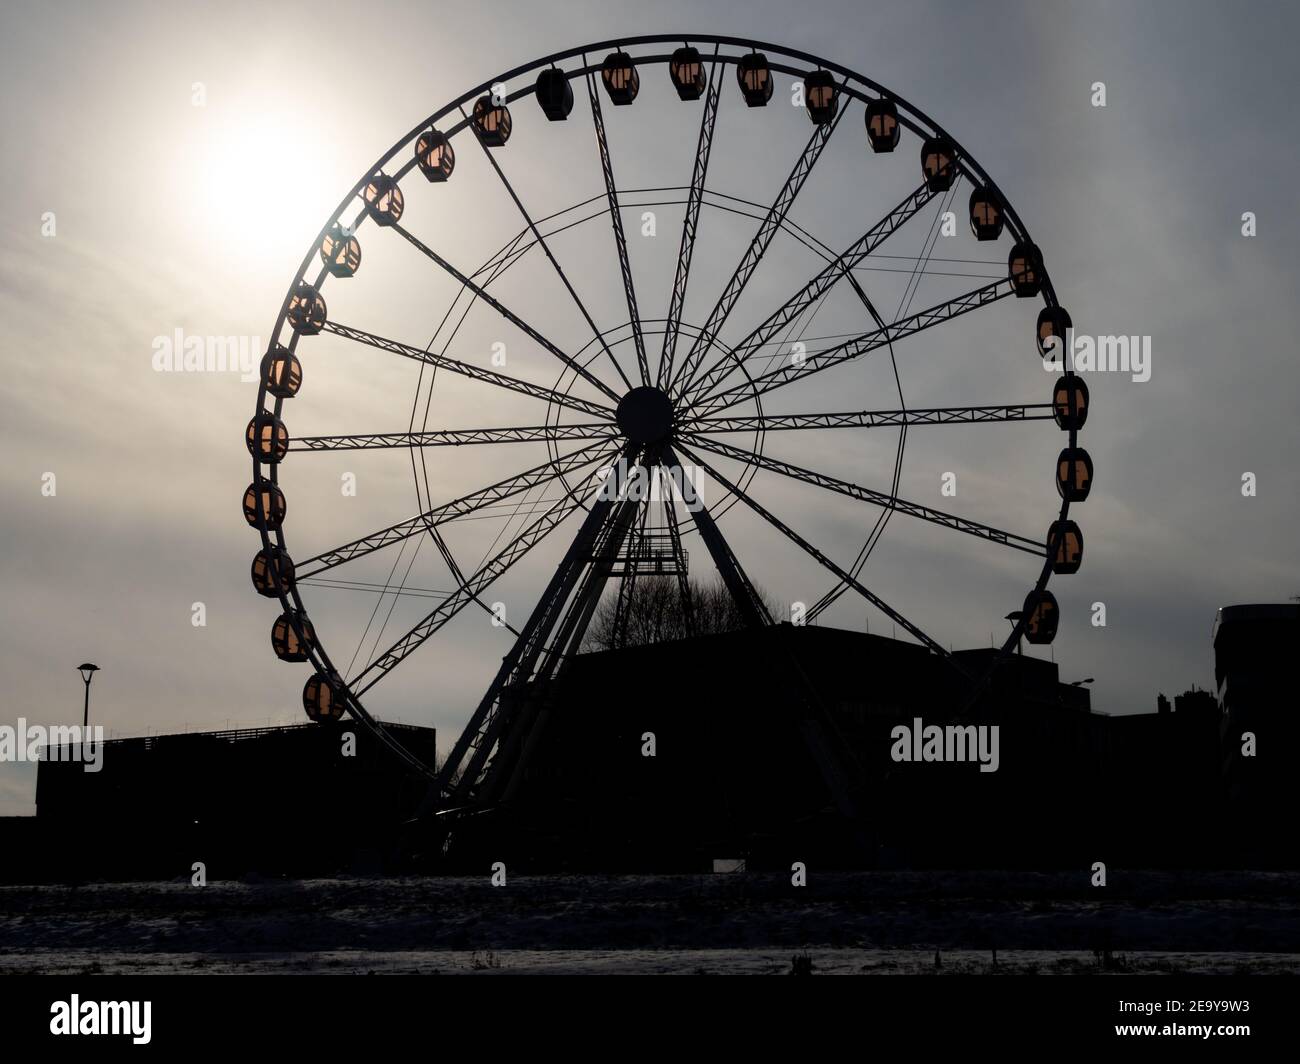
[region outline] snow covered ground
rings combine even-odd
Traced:
[[[344,950],[278,954],[138,953],[42,950],[0,958],[1,974],[335,974],[480,975],[503,974],[708,974],[791,975],[799,956],[811,964],[809,975],[881,974],[912,975],[1013,974],[1103,975],[1114,974],[1293,974],[1300,971],[1300,954],[1143,952],[1114,955],[1109,967],[1091,953],[1050,951],[999,951],[996,966],[989,952],[961,950],[936,955],[925,949],[869,950],[846,948],[788,952],[772,949],[688,950],[614,950],[390,951]]]
[[[1112,873],[1110,887],[1090,888],[1085,873],[819,873],[811,871],[808,886],[795,889],[786,875],[516,877],[494,888],[486,875],[475,878],[347,878],[304,881],[100,884],[78,886],[0,887],[0,973],[161,973],[266,972],[478,974],[551,972],[780,974],[792,971],[797,956],[816,974],[1018,972],[1089,974],[1137,972],[1300,972],[1300,873]]]

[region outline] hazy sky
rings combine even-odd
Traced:
[[[121,734],[302,719],[299,693],[309,670],[277,661],[268,641],[277,606],[253,593],[247,570],[258,543],[238,508],[251,466],[241,438],[257,392],[236,373],[156,373],[155,338],[184,335],[269,338],[281,299],[322,223],[372,162],[429,113],[484,79],[554,50],[624,35],[668,32],[742,34],[827,56],[887,86],[947,127],[998,182],[1043,250],[1059,296],[1082,332],[1151,336],[1152,379],[1090,374],[1094,411],[1081,439],[1096,463],[1096,490],[1076,512],[1087,542],[1082,572],[1052,581],[1065,613],[1054,653],[1065,679],[1094,676],[1094,708],[1117,713],[1153,710],[1156,694],[1212,684],[1211,626],[1216,606],[1299,595],[1295,253],[1300,227],[1291,180],[1299,162],[1293,46],[1300,20],[1291,5],[1256,3],[677,3],[52,3],[8,3],[0,17],[0,142],[10,199],[0,250],[2,481],[1,723],[80,721],[79,661],[97,661],[91,718]],[[902,495],[1039,538],[1057,507],[1051,467],[1062,436],[1050,425],[920,428],[909,434]],[[895,515],[865,581],[945,644],[984,646],[1032,582],[1032,560]],[[1031,350],[1036,301],[1007,301],[897,345],[895,355],[909,406],[1046,401],[1051,382]],[[304,557],[419,511],[408,452],[290,456],[284,467],[290,551]],[[416,363],[325,336],[302,342],[306,384],[285,413],[291,434],[404,431],[420,384]],[[917,141],[906,135],[895,157],[872,157],[853,104],[790,217],[838,252],[918,184]],[[483,611],[469,610],[376,689],[379,715],[435,725],[450,744],[509,644]],[[332,319],[424,347],[454,294],[445,277],[401,239],[366,226],[359,276],[325,286]],[[473,141],[460,139],[455,180],[440,188],[408,176],[408,227],[460,268],[478,268],[522,223]],[[716,193],[766,205],[777,191],[811,131],[783,76],[766,111],[744,109],[728,69],[709,184]],[[515,136],[496,157],[536,217],[566,208],[602,190],[583,86],[569,123],[548,124],[530,99],[515,105]],[[701,105],[679,103],[656,67],[633,108],[604,108],[621,189],[687,184]],[[363,660],[402,634],[435,600],[407,595],[392,611],[371,592],[311,587],[304,596],[336,664]],[[877,513],[760,473],[754,494],[843,564],[853,559]],[[890,432],[769,435],[767,453],[887,491],[895,437]],[[721,525],[754,578],[780,601],[817,600],[828,581],[792,548],[736,508]],[[625,213],[644,318],[664,316],[683,208],[663,202]],[[965,227],[965,186],[953,201],[959,235],[940,240],[911,310],[938,303],[1003,272],[1008,241],[978,246]],[[531,254],[492,290],[568,350],[592,340],[544,259]],[[553,244],[604,329],[626,322],[606,218],[596,218]],[[877,358],[789,390],[773,413],[873,409],[898,405],[889,361]],[[540,423],[543,404],[443,375],[433,390],[429,428]],[[755,229],[752,218],[706,208],[685,320],[699,326]],[[737,340],[822,265],[806,247],[784,234],[737,307],[727,338]],[[531,445],[428,452],[435,503],[541,462]],[[507,344],[509,373],[551,386],[558,366],[483,308],[470,315],[449,354],[487,366],[493,342]],[[913,221],[860,281],[887,318],[906,304],[907,273],[937,210]],[[575,526],[568,524],[487,596],[521,624]],[[0,814],[32,812],[33,766],[0,764]],[[475,566],[509,525],[484,520],[448,538],[463,566]],[[395,571],[416,589],[446,589],[447,573],[428,544]],[[861,307],[840,299],[810,324],[809,338],[868,329]],[[824,621],[888,632],[878,615],[847,599]],[[397,560],[389,553],[340,577],[383,582]],[[939,495],[943,472],[957,473],[957,498]],[[657,214],[654,238],[638,232],[643,208]],[[1107,627],[1089,624],[1092,603],[1106,603]],[[1093,83],[1106,83],[1106,107],[1092,107]],[[1241,494],[1244,472],[1257,474],[1257,496]],[[1245,211],[1257,216],[1257,236],[1241,235]],[[341,494],[342,474],[356,474],[356,497]],[[707,555],[694,539],[691,563],[702,573]]]

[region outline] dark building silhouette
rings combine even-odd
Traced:
[[[555,692],[526,743],[534,753],[519,768],[511,801],[455,840],[471,865],[489,856],[543,866],[708,869],[715,858],[744,858],[749,868],[788,866],[793,858],[834,865],[897,866],[1086,867],[1099,860],[1126,867],[1262,867],[1300,864],[1290,825],[1295,810],[1294,693],[1287,675],[1300,607],[1226,607],[1216,630],[1215,651],[1221,697],[1195,687],[1171,700],[1160,694],[1155,713],[1111,716],[1092,711],[1086,688],[1061,682],[1054,663],[1016,654],[998,663],[985,696],[968,707],[965,686],[941,660],[919,645],[829,628],[785,626],[581,655]],[[891,758],[895,729],[919,719],[927,725],[999,727],[999,770],[984,774],[972,763],[900,763]],[[847,817],[828,784],[789,678],[791,672],[807,682],[822,713],[822,738],[843,744],[858,775],[853,790],[855,814]],[[955,654],[969,675],[982,675],[997,657],[990,649]],[[1241,732],[1251,728],[1270,743],[1270,759],[1242,757]],[[654,757],[644,756],[648,735],[654,736]]]
[[[1157,713],[1099,717],[1104,771],[1095,788],[1096,808],[1107,829],[1097,841],[1097,859],[1130,867],[1213,865],[1222,863],[1224,811],[1220,735],[1222,714],[1212,693],[1193,689],[1170,700],[1159,694]]]
[[[784,625],[578,655],[554,685],[523,685],[510,705],[542,706],[518,740],[500,801],[485,812],[412,823],[428,783],[353,723],[117,740],[107,744],[101,773],[85,773],[79,763],[41,762],[38,778],[38,818],[6,836],[40,841],[23,849],[40,873],[24,878],[185,876],[198,859],[218,879],[250,872],[304,874],[408,868],[481,869],[500,859],[516,870],[710,870],[715,859],[743,859],[750,869],[787,868],[797,859],[823,867],[1090,867],[1295,867],[1300,861],[1294,830],[1296,713],[1291,658],[1300,630],[1300,606],[1240,606],[1221,609],[1213,638],[1219,695],[1193,688],[1143,715],[1110,716],[1093,711],[1086,687],[1062,682],[1052,661],[989,650],[958,651],[954,659],[968,676],[989,676],[983,694],[972,703],[968,679],[921,645],[839,629]],[[899,760],[900,729],[915,734],[918,722],[951,737],[958,761]],[[432,729],[386,726],[427,764],[435,757]],[[977,730],[997,727],[996,771],[982,772]],[[343,734],[355,735],[356,757],[341,756]]]
[[[107,740],[100,770],[89,773],[76,761],[41,760],[37,770],[37,820],[44,841],[39,855],[47,873],[69,877],[114,878],[190,876],[193,862],[203,861],[208,877],[227,878],[250,872],[308,874],[383,869],[397,851],[399,830],[424,795],[424,779],[405,767],[364,728],[349,722]],[[385,728],[410,751],[431,764],[435,755],[435,731],[429,728],[389,724]],[[352,736],[353,752],[345,755],[345,737]]]
[[[1227,833],[1232,861],[1257,866],[1296,863],[1300,858],[1300,846],[1294,826],[1300,807],[1300,783],[1297,779],[1296,758],[1300,736],[1295,656],[1300,645],[1300,604],[1247,604],[1220,608],[1214,627],[1215,676],[1223,712],[1222,731],[1223,774],[1226,793]]]
[[[579,656],[550,699],[550,709],[528,740],[533,748],[497,833],[486,833],[467,863],[508,852],[518,861],[592,867],[708,869],[715,858],[745,857],[749,867],[784,866],[796,858],[828,864],[1034,864],[1046,856],[1072,861],[1095,794],[1099,765],[1087,690],[1060,682],[1054,663],[1013,654],[994,671],[989,692],[969,714],[956,718],[967,682],[924,646],[850,631],[781,625],[758,632],[736,632]],[[900,764],[891,759],[894,727],[922,724],[999,727],[998,771],[981,773],[976,762]],[[846,816],[816,756],[818,743],[846,748],[855,816]],[[981,675],[997,656],[991,649],[957,653],[956,658],[971,675]],[[799,679],[806,683],[816,707],[801,704]],[[644,755],[648,735],[654,735],[654,757]]]

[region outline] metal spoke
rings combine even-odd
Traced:
[[[466,578],[462,569],[452,553],[444,538],[440,529],[435,526],[429,526],[428,531],[431,539],[448,568],[450,574],[457,584],[464,586]],[[474,601],[484,612],[491,616],[496,617],[495,612],[489,604],[483,601],[481,597],[475,596]],[[498,622],[514,635],[518,636],[518,632],[503,616]]]
[[[763,455],[687,433],[686,437],[696,445],[717,454],[760,467],[843,495],[928,521],[940,526],[959,531],[1044,558],[1047,552],[1044,543],[950,514],[891,495],[870,489]]]
[[[842,106],[833,121],[816,127],[796,164],[773,203],[701,331],[693,343],[683,364],[671,379],[671,385],[680,395],[688,390],[693,377],[779,229],[827,142],[848,109]]]
[[[600,345],[626,386],[631,389],[633,385],[606,342],[602,333],[576,291],[529,213],[491,151],[486,145],[481,145],[486,157],[532,233],[535,241],[542,249],[581,314],[590,328],[595,339]]]
[[[649,385],[649,369],[641,328],[641,323],[629,258],[627,245],[600,102],[593,76],[588,73],[587,80],[592,118],[596,134],[611,223],[616,245],[632,333],[637,357],[641,383]]]
[[[563,362],[574,372],[616,402],[619,398],[618,394],[574,359],[437,253],[400,225],[395,223],[390,227],[447,272],[467,289],[522,331],[531,339]]]
[[[702,434],[761,431],[840,428],[863,428],[996,422],[1014,422],[1049,419],[1054,416],[1054,406],[1048,402],[1027,404],[884,410],[781,415],[773,414],[687,418],[680,425],[681,430]]]
[[[611,409],[598,403],[562,393],[549,388],[463,362],[432,351],[428,351],[329,320],[323,329],[336,335],[474,379],[484,381],[561,406],[595,416],[613,420]]]
[[[583,498],[575,486],[552,505],[544,514],[525,529],[424,618],[348,683],[353,697],[359,698],[480,594],[538,543],[576,511],[582,508]]]
[[[823,295],[840,279],[847,276],[852,281],[852,271],[929,202],[934,194],[926,184],[922,184],[848,248],[828,264],[800,290],[733,348],[734,357],[716,363],[699,380],[694,391],[695,396],[706,397],[713,388],[734,371],[753,353],[761,349]]]
[[[716,60],[711,68],[687,203],[672,295],[666,323],[657,377],[658,388],[664,389],[672,376],[672,370],[702,203],[718,108],[720,86]]]
[[[724,476],[683,445],[682,451],[728,490],[734,496],[769,523],[842,581],[856,590],[874,606],[919,641],[948,660],[952,660],[948,651],[900,613],[860,583],[851,575]]]
[[[1011,295],[1013,290],[1009,279],[1000,279],[947,302],[935,306],[822,351],[809,353],[802,362],[789,364],[755,377],[750,382],[716,393],[697,408],[700,415],[705,416],[737,404],[756,395],[761,395],[823,370],[860,356]]]
[[[419,515],[308,559],[298,565],[298,579],[303,580],[350,561],[427,531],[436,526],[473,513],[589,465],[612,457],[612,450],[599,444],[593,444],[562,457],[531,468],[517,475],[426,511]]]
[[[470,445],[500,443],[578,440],[612,440],[618,436],[618,429],[607,422],[582,424],[487,428],[370,434],[294,437],[290,445],[290,451],[325,451]]]

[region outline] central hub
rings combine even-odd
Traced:
[[[617,423],[625,437],[630,441],[640,444],[655,443],[667,437],[671,431],[673,419],[673,406],[668,396],[658,388],[642,385],[628,392],[619,403],[616,412]]]

